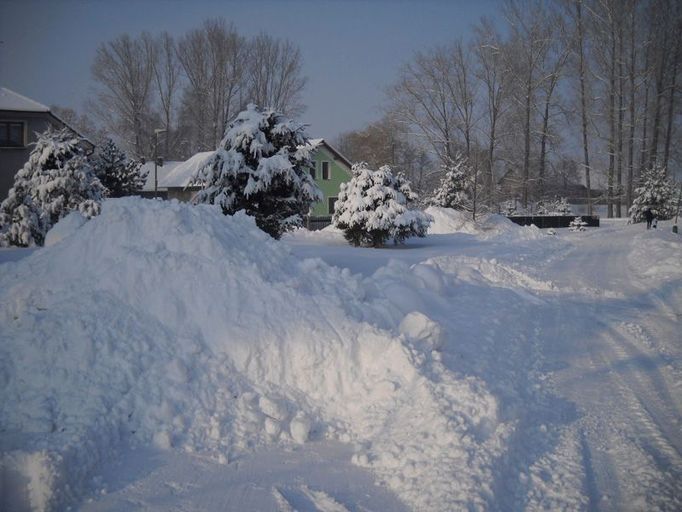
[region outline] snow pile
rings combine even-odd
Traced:
[[[536,226],[520,226],[512,222],[504,216],[492,214],[483,217],[475,222],[471,218],[471,213],[460,210],[431,206],[424,211],[433,217],[434,221],[429,228],[428,234],[441,234],[462,233],[475,235],[484,239],[503,237],[530,240],[544,238],[543,234]]]
[[[3,496],[1,505],[28,503],[37,511],[58,508],[77,499],[92,486],[96,468],[121,447],[136,442],[207,454],[223,462],[263,445],[301,443],[324,437],[356,443],[355,463],[370,468],[408,504],[418,510],[484,509],[491,494],[492,469],[503,448],[508,426],[497,419],[498,404],[481,379],[454,375],[441,362],[442,333],[438,324],[419,312],[420,292],[398,294],[396,288],[409,279],[411,289],[444,294],[445,277],[437,268],[419,264],[412,270],[386,269],[368,282],[316,259],[298,260],[285,247],[256,228],[253,219],[242,214],[226,217],[215,207],[129,198],[105,201],[101,215],[81,226],[72,216],[56,227],[52,245],[21,261],[0,266],[0,382],[4,390],[0,410],[0,477],[16,490]]]
[[[641,227],[636,225],[630,229],[640,231],[631,239],[631,250],[628,254],[628,263],[632,272],[639,277],[646,279],[647,283],[659,285],[661,282],[682,279],[682,242],[679,235],[670,232],[670,227],[666,225],[654,230],[641,231]]]

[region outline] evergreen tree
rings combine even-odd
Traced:
[[[675,214],[676,205],[675,200],[675,187],[673,181],[666,177],[666,168],[659,165],[656,165],[643,171],[640,178],[640,186],[636,188],[634,194],[635,198],[629,212],[632,222],[640,222],[644,220],[644,211],[648,208],[650,208],[655,217],[661,220],[666,220],[672,218]]]
[[[352,171],[353,175],[350,182],[341,185],[341,189],[334,209],[333,224],[344,232],[344,236],[353,246],[382,246],[390,237],[397,244],[412,236],[424,237],[433,218],[423,212],[409,209],[407,204],[417,199],[417,195],[411,190],[409,183],[400,175],[394,176],[388,166],[383,166],[378,171],[369,170],[364,162],[353,166]]]
[[[108,139],[98,153],[93,163],[93,169],[103,186],[107,189],[109,197],[122,197],[134,194],[143,188],[146,180],[146,173],[141,173],[142,163],[137,161],[129,160],[125,153],[121,151],[111,139]]]
[[[73,210],[80,210],[87,218],[99,214],[99,205],[104,189],[92,170],[80,144],[81,139],[68,129],[55,130],[50,127],[40,135],[27,163],[16,174],[14,184],[7,197],[0,206],[0,244],[21,246],[42,245],[47,231],[60,219]]]
[[[461,210],[467,210],[470,206],[470,199],[467,191],[470,187],[470,176],[472,172],[467,166],[466,159],[458,155],[455,159],[449,160],[442,168],[444,174],[439,186],[436,190],[432,202],[434,206],[436,206]]]
[[[573,219],[569,225],[569,230],[572,231],[585,231],[586,229],[587,223],[582,220],[582,217],[578,216]]]
[[[258,227],[278,239],[285,231],[302,224],[303,216],[307,214],[312,204],[322,199],[322,194],[310,175],[312,164],[311,153],[315,148],[305,134],[304,125],[297,123],[270,109],[261,111],[251,103],[227,128],[222,142],[205,166],[194,176],[194,182],[204,186],[194,199],[197,203],[219,204],[225,214],[232,214],[243,209],[250,215],[254,216]]]

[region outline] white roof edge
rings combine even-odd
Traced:
[[[0,87],[0,110],[2,110],[36,112],[50,112],[49,107],[34,100],[5,87]],[[1,97],[2,95],[14,96],[22,101],[24,103],[18,103],[13,106],[11,103],[3,104],[4,103]]]

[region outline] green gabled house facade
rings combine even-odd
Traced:
[[[310,142],[318,142],[318,146],[313,154],[314,168],[311,173],[316,183],[324,195],[323,200],[313,205],[310,217],[311,220],[315,220],[322,221],[330,218],[333,213],[333,205],[337,198],[339,193],[341,184],[349,181],[352,175],[351,170],[352,165],[349,160],[342,155],[334,148],[323,139],[315,139]]]

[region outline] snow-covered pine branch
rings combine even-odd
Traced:
[[[15,177],[14,185],[0,206],[0,245],[14,245],[21,246],[42,245],[47,231],[63,217],[72,211],[77,210],[87,217],[98,215],[100,208],[100,202],[104,192],[104,188],[95,174],[81,147],[81,139],[69,129],[56,130],[51,127],[40,134],[28,161]]]
[[[313,203],[321,200],[323,196],[309,173],[312,163],[312,152],[315,148],[306,135],[304,126],[271,109],[261,111],[251,103],[227,128],[223,139],[213,155],[194,177],[194,182],[202,184],[203,188],[194,199],[196,203],[218,204],[226,215],[242,210],[254,217],[258,226],[273,237],[278,238],[286,231],[302,224],[303,217]]]
[[[424,237],[432,220],[431,216],[419,210],[408,210],[408,203],[417,200],[417,195],[411,190],[409,182],[400,175],[394,176],[389,166],[384,166],[375,171],[368,168],[365,163],[354,164],[352,170],[353,176],[348,183],[342,184],[338,199],[335,203],[333,221],[334,225],[344,232],[344,236],[353,246],[368,246],[379,247],[391,238],[396,243],[400,243],[412,236]]]
[[[122,197],[131,195],[143,188],[147,176],[141,172],[142,165],[139,161],[129,160],[125,153],[124,154],[110,138],[100,150],[93,162],[93,169],[96,175],[100,180],[103,186],[107,189],[109,197]]]

